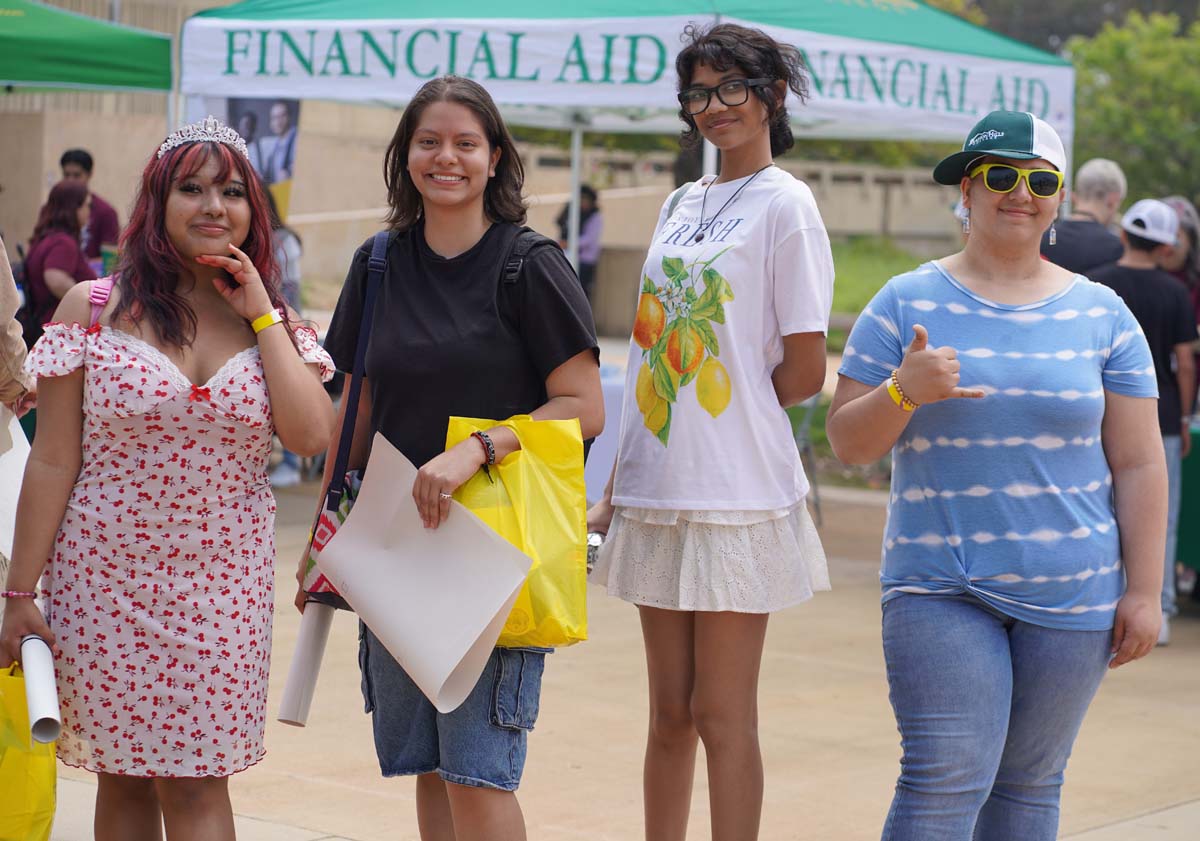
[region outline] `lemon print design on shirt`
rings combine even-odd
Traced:
[[[635,388],[636,403],[643,416],[645,426],[665,447],[669,440],[673,407],[681,390],[694,382],[698,403],[714,418],[724,412],[732,398],[732,385],[728,372],[719,359],[720,345],[711,323],[725,323],[724,304],[734,299],[732,286],[712,265],[728,248],[709,258],[687,264],[679,257],[663,257],[662,270],[666,280],[660,288],[646,273],[644,277],[632,338],[643,351]]]

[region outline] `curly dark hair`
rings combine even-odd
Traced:
[[[420,88],[406,107],[385,154],[384,173],[390,210],[385,222],[390,228],[403,231],[417,223],[423,214],[422,198],[407,169],[408,151],[425,107],[435,102],[450,102],[463,105],[473,112],[484,130],[490,152],[499,149],[501,154],[495,169],[496,175],[489,179],[483,196],[485,213],[491,221],[524,224],[526,217],[526,207],[523,199],[524,169],[513,139],[492,98],[483,86],[465,77],[446,75],[429,81]]]
[[[691,86],[696,66],[704,64],[716,71],[740,70],[749,78],[766,78],[786,82],[789,89],[804,103],[808,98],[807,70],[800,52],[795,46],[778,42],[761,30],[728,23],[721,23],[706,27],[688,25],[682,37],[686,44],[675,59],[679,93]],[[795,144],[788,118],[785,98],[780,98],[775,86],[754,86],[753,92],[767,109],[770,132],[771,153],[773,157],[784,153]],[[678,114],[687,127],[681,134],[681,145],[685,148],[694,148],[701,142],[701,137],[694,118],[681,108]]]

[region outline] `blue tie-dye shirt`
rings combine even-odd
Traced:
[[[879,385],[899,366],[917,323],[927,327],[930,347],[952,346],[961,362],[961,386],[984,389],[984,399],[951,399],[919,408],[895,445],[888,522],[885,532],[881,575],[884,602],[904,593],[972,593],[1013,618],[1053,628],[1089,630],[1109,629],[1124,586],[1111,475],[1100,440],[1106,390],[1131,397],[1157,398],[1156,378],[1148,345],[1134,317],[1113,290],[1077,275],[1068,288],[1045,300],[1021,306],[1000,305],[971,293],[934,261],[890,280],[860,315],[849,338],[839,373],[868,385]]]

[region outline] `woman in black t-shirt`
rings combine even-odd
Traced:
[[[421,469],[411,491],[426,528],[437,528],[450,512],[450,494],[486,464],[490,442],[497,462],[521,446],[510,430],[498,427],[443,452],[449,416],[497,418],[530,413],[537,419],[579,418],[584,439],[596,436],[604,425],[597,345],[589,307],[571,266],[553,244],[531,250],[515,283],[501,282],[505,259],[524,222],[523,168],[509,133],[488,93],[474,81],[448,75],[425,84],[405,110],[386,154],[385,169],[391,211],[387,222],[396,235],[388,250],[388,269],[376,300],[349,467],[364,467],[372,434],[377,430]],[[365,626],[359,648],[365,701],[373,721],[378,758],[384,775],[417,775],[417,807],[422,838],[525,839],[524,822],[515,796],[525,761],[525,735],[537,717],[544,649],[496,649],[469,699],[451,714],[439,714]],[[352,370],[365,291],[370,240],[355,253],[325,344],[340,371]],[[334,435],[325,478],[328,483],[339,433]]]

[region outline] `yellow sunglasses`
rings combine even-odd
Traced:
[[[970,179],[983,173],[985,186],[992,192],[1002,194],[1012,192],[1023,178],[1026,182],[1029,193],[1041,198],[1049,198],[1057,195],[1063,185],[1063,173],[1052,169],[1025,169],[1002,163],[986,163],[975,168],[969,174]]]

